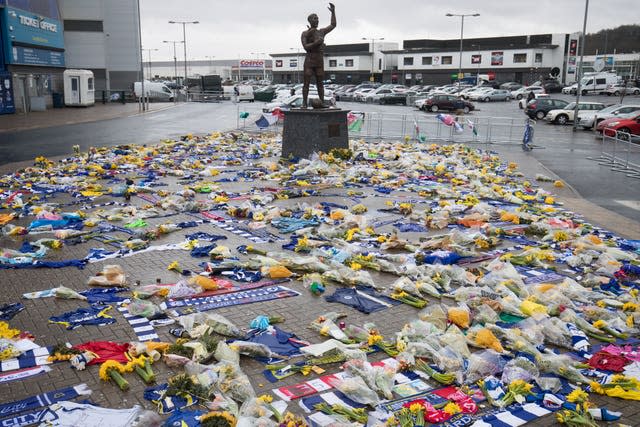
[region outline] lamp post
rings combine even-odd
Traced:
[[[178,43],[184,43],[184,41],[166,40],[164,40],[163,43],[172,43],[173,45],[174,71],[174,77],[177,85],[178,80],[176,79],[178,78],[177,73],[177,64],[176,45]]]
[[[585,35],[587,22],[588,12],[589,0],[585,0],[585,6],[583,28],[581,36],[580,47],[580,63],[578,69],[578,83],[576,93],[576,102],[574,110],[573,133],[577,131],[578,114],[578,110],[582,88],[581,84],[583,69],[584,53]]]
[[[263,60],[263,80],[266,80],[266,60]],[[250,54],[255,55],[256,55],[256,60],[259,60],[259,55],[267,55],[267,53],[261,52],[253,53],[253,52]]]
[[[186,31],[186,24],[199,24],[199,21],[176,21],[170,20],[172,21],[167,21],[171,24],[182,24],[183,28],[184,60],[184,84],[187,90],[187,102],[188,100],[188,96],[187,73],[187,54]]]
[[[289,50],[295,50],[296,52],[296,83],[300,84],[300,77],[299,73],[300,67],[299,58],[300,48],[296,48],[298,47],[294,48],[289,48]]]
[[[458,74],[457,78],[458,88],[460,87],[460,83],[462,71],[462,60],[463,42],[464,18],[468,16],[471,17],[477,17],[481,15],[479,13],[469,14],[456,14],[448,13],[444,16],[451,17],[461,17],[461,30],[460,41],[459,64]]]
[[[375,45],[375,41],[381,41],[385,39],[383,38],[371,38],[363,37],[362,40],[366,40],[371,41],[371,75],[370,80],[371,82],[375,81],[375,69],[374,65],[375,55],[375,51],[374,47]]]
[[[149,80],[153,79],[152,78],[151,56],[151,52],[153,51],[157,51],[160,49],[154,48],[144,48],[143,51],[147,51],[148,55],[148,60],[149,76]]]

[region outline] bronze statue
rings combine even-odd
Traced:
[[[320,101],[320,109],[324,104],[324,89],[323,85],[324,73],[324,47],[325,49],[324,39],[325,35],[334,29],[336,25],[335,7],[333,3],[330,3],[328,8],[331,13],[331,21],[330,25],[322,29],[318,29],[319,20],[317,14],[312,14],[308,16],[309,25],[307,30],[302,33],[301,40],[303,47],[307,53],[305,57],[304,65],[303,98],[302,108],[308,108],[308,95],[311,76],[315,75],[318,94]]]

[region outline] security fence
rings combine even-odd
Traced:
[[[438,114],[425,113],[420,111],[404,114],[392,113],[352,111],[349,127],[349,137],[354,138],[381,140],[390,139],[407,139],[425,142],[432,142],[490,144],[522,144],[526,120],[521,118],[491,117],[482,117],[466,115]],[[263,111],[263,106],[258,104],[238,103],[237,108],[237,128],[245,130],[256,130],[255,123],[263,114],[267,115],[272,113]],[[275,127],[270,127],[271,130],[281,129],[283,121],[279,121]]]
[[[612,171],[624,173],[627,177],[640,179],[640,136],[630,134],[613,130],[608,128],[603,130],[600,156],[588,158],[588,159],[596,161],[601,165],[605,166],[609,166]]]

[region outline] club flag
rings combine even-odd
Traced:
[[[436,115],[436,119],[442,122],[444,125],[449,126],[453,126],[455,120],[452,115],[440,113]]]
[[[363,120],[362,116],[357,115],[350,112],[347,114],[347,118],[348,130],[351,131],[356,132],[360,132],[361,129],[363,125]]]
[[[456,133],[462,133],[464,130],[463,124],[459,123],[458,120],[455,120],[453,123],[454,129]]]
[[[474,136],[477,136],[478,134],[478,132],[476,126],[474,122],[468,119],[467,118],[467,123],[470,129]]]
[[[278,115],[270,114],[262,114],[260,118],[255,122],[256,126],[260,129],[265,129],[274,124],[278,121]]]

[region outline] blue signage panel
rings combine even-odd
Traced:
[[[21,42],[45,47],[64,48],[64,41],[63,28],[60,21],[40,15],[36,13],[13,8],[7,7],[5,13],[6,20],[5,25],[6,29],[6,33],[11,43]]]
[[[13,96],[12,82],[11,73],[7,72],[0,72],[0,114],[11,114],[15,113],[15,104]]]
[[[34,48],[27,48],[19,46],[13,46],[12,48],[10,64],[34,65],[58,67],[65,67],[64,55],[63,52],[52,51]]]

